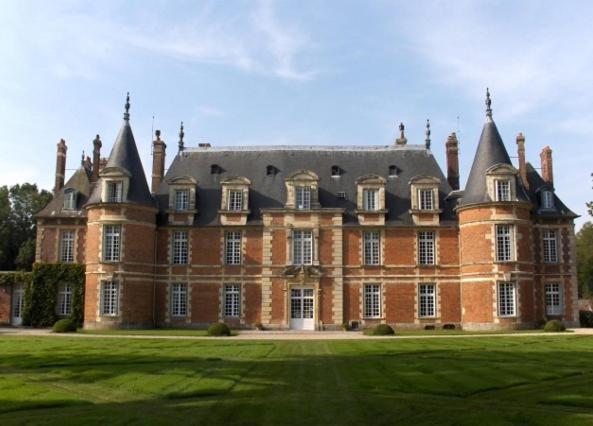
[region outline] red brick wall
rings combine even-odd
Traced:
[[[7,324],[11,322],[11,287],[7,285],[0,285],[0,324]]]
[[[396,284],[384,286],[385,302],[386,306],[385,311],[385,318],[387,323],[413,323],[415,319],[415,300],[417,285],[412,283],[398,283]]]
[[[252,284],[248,283],[243,286],[245,301],[245,306],[244,319],[247,324],[252,325],[256,323],[261,322],[261,286],[258,284]]]
[[[488,282],[479,282],[464,282],[462,285],[462,290],[461,294],[464,312],[462,318],[464,322],[473,323],[489,323],[493,322],[493,294],[492,283]]]
[[[191,315],[191,321],[195,323],[210,324],[218,321],[220,297],[220,285],[215,283],[197,283],[192,285]]]

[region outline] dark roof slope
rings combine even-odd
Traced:
[[[61,190],[56,193],[53,199],[35,216],[40,217],[85,217],[86,213],[83,207],[87,200],[92,188],[89,178],[89,172],[84,167],[80,167],[70,178]],[[76,190],[76,205],[75,209],[64,209],[64,193],[69,190]]]
[[[217,225],[221,198],[221,181],[234,176],[243,176],[251,180],[249,204],[251,212],[247,222],[252,224],[261,223],[261,209],[284,207],[286,197],[285,178],[298,170],[304,169],[314,171],[319,177],[319,200],[322,208],[345,208],[344,223],[356,223],[356,178],[368,175],[378,175],[386,178],[386,205],[388,209],[386,223],[390,225],[411,225],[409,179],[420,175],[433,176],[440,180],[439,194],[441,207],[444,211],[441,217],[443,222],[455,222],[452,202],[444,201],[451,189],[432,153],[423,146],[408,145],[404,146],[342,146],[338,147],[290,146],[243,147],[188,149],[175,157],[157,193],[157,198],[161,211],[166,210],[168,205],[168,181],[176,177],[190,176],[198,181],[196,225]],[[398,168],[398,177],[389,177],[389,168],[392,164]],[[331,177],[332,166],[338,166],[341,170],[340,177]],[[276,174],[268,175],[266,171],[268,164],[278,169]],[[220,174],[211,174],[211,165],[217,165],[222,169]],[[338,192],[345,192],[346,200],[338,199]]]
[[[571,211],[559,198],[554,191],[553,187],[544,180],[530,163],[527,163],[526,167],[527,175],[527,179],[529,186],[528,195],[534,207],[533,212],[534,216],[555,218],[556,217],[573,218],[579,217],[578,215]],[[543,209],[542,207],[541,190],[551,190],[554,194],[554,207],[551,209]]]

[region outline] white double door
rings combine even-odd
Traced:
[[[11,321],[12,325],[17,325],[17,326],[22,324],[22,317],[24,294],[24,284],[15,284],[13,288],[12,301],[12,316]]]
[[[292,287],[290,290],[290,328],[297,330],[315,330],[314,316],[315,301],[313,288],[303,287]]]

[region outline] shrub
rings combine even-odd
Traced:
[[[556,320],[551,320],[546,323],[544,327],[544,331],[549,332],[561,332],[566,330],[566,328],[562,321]]]
[[[369,334],[369,335],[378,336],[394,335],[395,333],[394,329],[390,326],[386,324],[379,324],[373,328]]]
[[[593,312],[589,311],[580,311],[579,314],[581,327],[593,328]]]
[[[207,334],[210,336],[229,336],[231,335],[231,331],[229,327],[225,324],[223,323],[213,323],[208,329]]]
[[[71,319],[66,318],[68,319],[63,319],[59,320],[53,325],[52,330],[52,331],[56,333],[75,332],[77,328],[75,322]]]

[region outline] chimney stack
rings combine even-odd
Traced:
[[[154,193],[157,191],[159,186],[162,181],[164,176],[164,172],[166,151],[166,144],[160,138],[161,133],[160,130],[155,130],[155,139],[153,142],[153,156],[152,177],[151,192]]]
[[[540,154],[542,178],[548,183],[553,186],[553,171],[552,154],[552,150],[549,146],[545,146]]]
[[[95,182],[98,181],[100,168],[100,152],[102,145],[99,134],[98,133],[93,141],[93,160],[92,171],[91,182]]]
[[[449,184],[453,190],[459,190],[459,155],[458,140],[454,131],[448,138],[446,144],[447,173],[447,179]]]
[[[56,164],[55,180],[54,193],[55,194],[62,189],[64,185],[66,161],[67,147],[64,139],[61,139],[57,145]]]
[[[526,167],[525,152],[525,138],[523,134],[519,133],[516,138],[516,141],[518,149],[519,173],[523,184],[526,189],[529,189],[529,184],[528,184]]]

